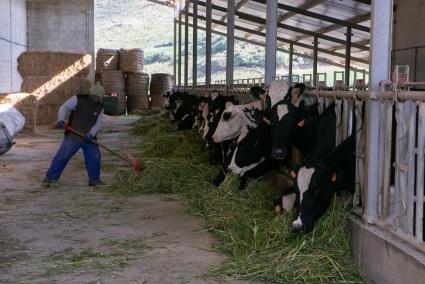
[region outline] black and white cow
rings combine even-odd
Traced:
[[[312,167],[303,167],[298,171],[295,182],[293,186],[285,189],[281,197],[274,204],[289,211],[292,207],[291,203],[295,203],[296,215],[292,224],[293,230],[300,233],[307,233],[313,230],[315,223],[326,211],[330,204],[335,193],[345,190],[350,192],[354,192],[355,178],[355,135],[352,135],[335,148]]]

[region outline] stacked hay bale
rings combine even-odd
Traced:
[[[127,102],[127,108],[129,113],[140,111],[148,110],[150,106],[148,93],[149,91],[149,75],[144,73],[127,73],[126,78]]]
[[[144,63],[144,53],[142,49],[121,49],[120,52],[120,60],[119,69],[126,73],[140,73],[143,71]]]
[[[173,76],[169,74],[159,73],[157,74],[152,74],[150,88],[151,103],[151,107],[164,107],[164,100],[163,95],[172,90],[174,84],[173,77]]]
[[[97,52],[96,59],[96,75],[97,73],[99,77],[103,71],[106,70],[118,70],[119,68],[119,51],[114,49],[104,49],[100,48]]]
[[[92,59],[90,55],[58,52],[24,52],[18,59],[18,70],[23,79],[21,88],[21,92],[28,93],[36,98],[37,102],[37,106],[36,125],[45,125],[54,122],[57,118],[57,113],[59,108],[66,100],[80,92],[80,87],[84,81],[89,80]]]
[[[101,73],[102,83],[106,94],[109,95],[115,96],[118,98],[105,98],[105,102],[107,103],[107,108],[105,108],[105,113],[113,115],[121,115],[126,113],[126,105],[125,78],[123,72],[120,70],[105,70]]]

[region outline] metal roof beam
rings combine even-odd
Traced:
[[[311,45],[306,44],[290,40],[285,38],[279,37],[277,37],[277,40],[281,42],[292,43],[296,46],[297,46],[308,49],[313,49],[313,46]],[[234,27],[236,31],[237,30],[248,33],[251,33],[262,37],[265,38],[266,34],[263,32],[258,31],[243,27],[235,25]],[[319,48],[318,50],[319,52],[327,54],[338,57],[345,58],[345,54],[332,51],[323,48]],[[352,61],[359,62],[364,64],[368,64],[370,63],[366,60],[358,58],[352,57],[351,59]],[[226,23],[220,22],[222,21],[212,19],[211,22],[217,25],[220,25],[226,27]],[[198,19],[206,21],[206,18],[198,15]],[[189,13],[189,17],[193,17],[193,13]],[[198,5],[202,3],[198,1]]]
[[[321,39],[345,45],[345,40],[321,34],[318,34],[314,32],[291,26],[285,24],[279,23],[277,27],[284,29],[311,36],[316,36]],[[243,19],[265,26],[266,24],[266,19],[238,11],[234,14]],[[212,5],[213,10],[220,11],[227,14],[227,8],[216,5]],[[355,43],[352,43],[352,47],[367,51],[370,49],[362,45],[359,45]],[[198,5],[204,6],[207,4],[201,1],[197,1]],[[192,3],[195,0],[191,0]]]
[[[250,1],[251,0],[240,0],[237,4],[235,8],[235,11],[239,11],[246,3]],[[223,17],[219,20],[222,21],[224,22],[227,18],[227,14],[223,16],[221,16]]]
[[[265,47],[265,44],[254,40],[247,39],[243,37],[235,36],[235,40],[236,40],[263,47]],[[319,56],[318,61],[324,63],[337,67],[343,68],[346,66],[343,64],[337,63],[329,59],[325,58],[320,58]],[[313,58],[312,54],[307,55],[302,53],[294,52],[293,55],[304,58],[312,60]],[[212,33],[218,35],[225,37],[227,36],[227,33],[216,30],[211,30]],[[278,48],[277,51],[283,52],[289,54],[289,50],[282,48]],[[206,31],[206,27],[198,26],[198,29],[205,31]],[[354,67],[351,67],[351,70],[358,70]],[[189,24],[190,27],[193,27],[193,24]],[[198,16],[198,20],[202,17]]]
[[[370,28],[365,26],[359,25],[355,23],[352,23],[348,21],[341,20],[331,17],[322,14],[309,11],[304,7],[295,7],[288,5],[280,3],[279,2],[278,7],[278,8],[284,10],[297,14],[313,18],[332,23],[342,26],[349,27],[366,32],[370,32]],[[252,1],[266,5],[267,4],[267,0],[252,0]],[[315,6],[318,4],[314,5]]]
[[[323,34],[327,33],[340,29],[341,27],[342,26],[336,24],[328,27],[313,31],[316,33],[321,34]],[[370,13],[363,15],[354,17],[349,20],[349,22],[354,23],[358,23],[366,21],[370,19]],[[304,35],[296,38],[295,40],[298,41],[304,40],[309,38],[312,37],[308,35]]]
[[[370,44],[370,39],[365,39],[367,40],[364,40],[356,42],[356,45],[361,45],[366,46],[364,45]],[[342,50],[340,49],[344,49],[347,47],[344,45],[339,45],[334,47],[333,46],[332,51],[333,51]],[[352,43],[352,47],[354,47],[353,45]]]
[[[300,6],[300,8],[307,10],[311,8],[324,2],[326,0],[312,0]],[[280,16],[278,19],[278,23],[287,20],[292,17],[296,15],[296,13],[290,12]],[[263,31],[265,28],[265,26],[263,25],[256,30],[259,31]],[[245,37],[248,37],[252,34],[246,34]],[[266,1],[261,1],[264,2]]]

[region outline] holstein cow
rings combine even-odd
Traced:
[[[280,199],[275,201],[275,205],[282,207],[292,207],[291,201],[295,202],[296,214],[292,225],[295,232],[303,233],[307,233],[313,230],[316,221],[325,213],[331,202],[335,192],[346,190],[352,193],[354,192],[355,178],[355,135],[352,135],[341,144],[335,148],[312,167],[303,167],[299,170],[293,187],[285,189],[284,193]]]
[[[178,130],[187,130],[192,129],[196,118],[199,113],[199,105],[200,99],[193,95],[187,93],[183,93],[179,99],[176,104],[176,108],[172,116],[172,123],[178,123]]]
[[[253,129],[258,127],[258,119],[255,118],[256,115],[255,110],[263,111],[263,105],[261,101],[257,101],[252,103],[243,105],[235,105],[231,102],[227,102],[225,108],[217,125],[217,127],[212,136],[213,143],[223,143],[230,142],[228,149],[225,153],[224,164],[220,170],[216,178],[213,183],[216,187],[223,181],[228,170],[228,167],[231,163],[235,148],[235,144],[231,142],[233,140],[239,137],[239,136],[244,128],[247,132],[249,128]]]

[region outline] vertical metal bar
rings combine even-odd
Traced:
[[[407,141],[408,145],[407,152],[407,163],[408,167],[407,180],[407,186],[405,194],[406,197],[407,209],[406,215],[407,219],[407,233],[413,236],[414,228],[413,230],[414,222],[414,202],[415,180],[415,169],[416,147],[416,118],[417,110],[416,103],[412,101],[406,102],[409,112],[409,117],[406,122],[408,125],[408,137]]]
[[[374,0],[371,4],[371,41],[370,70],[370,98],[366,110],[367,121],[366,136],[366,180],[366,191],[364,203],[365,208],[364,217],[365,221],[372,224],[377,216],[377,209],[376,211],[378,192],[377,184],[378,150],[378,132],[379,126],[378,103],[376,93],[379,89],[379,82],[382,80],[388,80],[390,76],[391,60],[391,40],[392,18],[393,0]]]
[[[189,10],[190,2],[188,1],[186,1],[185,10],[185,41],[184,46],[185,50],[184,55],[185,59],[184,64],[184,86],[187,87],[188,85],[188,71],[189,47]]]
[[[318,38],[316,35],[314,38],[313,61],[313,82],[314,86],[317,86],[317,76],[318,58]]]
[[[210,85],[211,83],[211,42],[212,44],[211,37],[212,35],[211,30],[212,24],[211,26],[212,10],[212,0],[206,0],[206,64],[205,62],[206,70],[205,72],[206,76],[206,85]]]
[[[345,84],[348,88],[350,85],[350,75],[351,55],[351,41],[352,31],[350,26],[348,26],[346,32],[346,43],[345,62]]]
[[[289,64],[288,81],[290,86],[292,84],[293,68],[293,51],[294,51],[293,47],[293,43],[290,43],[289,54]]]
[[[416,82],[417,78],[417,62],[418,52],[418,48],[416,45],[415,49],[414,64],[414,76],[413,81]]]
[[[198,53],[197,51],[198,47],[198,21],[197,17],[198,11],[198,5],[197,0],[194,0],[193,3],[193,36],[192,47],[193,45],[192,60],[193,64],[192,71],[192,78],[193,86],[197,86],[197,77],[198,59],[197,61]]]
[[[382,213],[384,218],[387,219],[390,214],[389,210],[390,206],[390,192],[391,172],[392,168],[391,161],[392,141],[393,125],[393,101],[385,101],[384,104],[385,119],[384,117],[385,125],[385,137],[384,146],[385,150],[384,151],[385,155],[384,159],[383,188],[383,208]]]
[[[425,144],[425,103],[421,103],[419,109],[418,125],[417,158],[417,163],[416,170],[417,168],[416,179],[416,231],[416,239],[419,241],[423,241],[423,227],[424,189],[424,172],[425,168],[424,166]]]
[[[266,85],[270,84],[276,76],[276,62],[277,40],[277,16],[278,0],[267,0],[266,33],[266,39],[265,62],[265,81]]]
[[[174,82],[176,85],[177,71],[177,23],[176,14],[174,14],[174,43],[173,50],[174,48],[173,66]]]
[[[182,42],[182,15],[181,11],[177,12],[179,13],[178,18],[179,16],[179,23],[178,27],[179,31],[178,42],[178,86],[180,87],[182,84],[182,78],[181,74],[182,68],[182,52],[181,48]]]
[[[228,0],[227,3],[227,38],[226,61],[226,80],[228,85],[232,84],[233,80],[234,66],[234,27],[235,5],[235,0]]]

